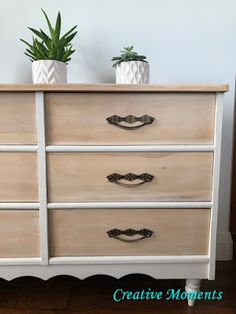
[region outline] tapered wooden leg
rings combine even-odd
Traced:
[[[190,292],[199,292],[200,290],[200,284],[201,280],[199,279],[187,279],[186,282],[185,290],[187,293]],[[190,299],[189,301],[188,299],[188,305],[190,306],[194,306],[195,302],[195,300],[194,299]]]

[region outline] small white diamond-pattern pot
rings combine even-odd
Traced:
[[[125,62],[122,62],[116,66],[116,83],[119,84],[148,84],[149,82],[149,78],[150,72],[149,67],[149,63],[140,61],[129,61]]]
[[[66,63],[54,60],[37,60],[39,61],[34,61],[32,64],[32,71],[33,83],[52,84],[60,84],[67,83],[67,67]]]

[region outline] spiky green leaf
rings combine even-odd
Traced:
[[[66,33],[61,37],[60,42],[64,42],[65,38],[74,31],[77,27],[77,25],[76,25],[73,27]]]
[[[58,41],[60,37],[61,27],[61,15],[59,11],[58,14],[55,27],[55,36],[57,41]]]
[[[47,22],[51,37],[55,36],[54,35],[54,30],[46,13],[43,9],[41,9],[44,15]]]
[[[70,43],[77,33],[78,32],[75,32],[65,38],[63,44],[65,46],[66,46]]]

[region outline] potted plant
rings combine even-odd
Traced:
[[[121,55],[116,57],[111,58],[113,59],[111,60],[116,62],[112,66],[115,67],[116,71],[116,83],[121,83],[144,84],[149,83],[149,63],[145,60],[147,56],[139,55],[137,52],[133,51],[133,46],[124,48],[124,51],[121,51]]]
[[[25,53],[30,59],[32,62],[32,75],[34,83],[67,83],[67,64],[71,59],[71,55],[76,51],[72,49],[71,41],[77,33],[76,29],[77,25],[72,28],[61,37],[61,16],[60,12],[58,13],[55,26],[53,28],[50,22],[46,13],[42,10],[48,25],[50,35],[48,35],[42,30],[37,30],[33,28],[29,27],[29,29],[34,33],[32,43],[29,43],[25,40],[21,39],[27,46]]]

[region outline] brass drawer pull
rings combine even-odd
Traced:
[[[130,188],[138,186],[148,182],[150,182],[153,180],[154,176],[150,174],[146,173],[141,173],[143,174],[137,175],[132,173],[128,173],[124,175],[118,174],[119,173],[115,173],[108,175],[107,178],[109,182],[117,184],[124,187]],[[141,180],[141,182],[133,184],[129,184],[121,182],[119,181],[121,180],[125,180],[131,182],[137,180]]]
[[[139,117],[137,117],[133,115],[129,115],[125,117],[121,117],[117,115],[114,115],[107,118],[106,117],[107,122],[121,128],[128,130],[133,130],[149,124],[152,124],[155,119],[155,118],[152,117],[148,115],[144,115]],[[128,124],[132,124],[137,122],[141,122],[143,123],[138,125],[132,126],[128,126],[120,124],[120,122],[124,122]]]
[[[114,229],[107,231],[107,233],[110,238],[114,238],[121,241],[128,242],[132,242],[141,240],[146,238],[150,238],[153,234],[154,233],[152,230],[144,228],[145,229],[138,230],[130,229],[122,230],[118,229]],[[124,235],[128,237],[132,237],[136,235],[140,235],[141,237],[133,239],[126,239],[119,236]]]

